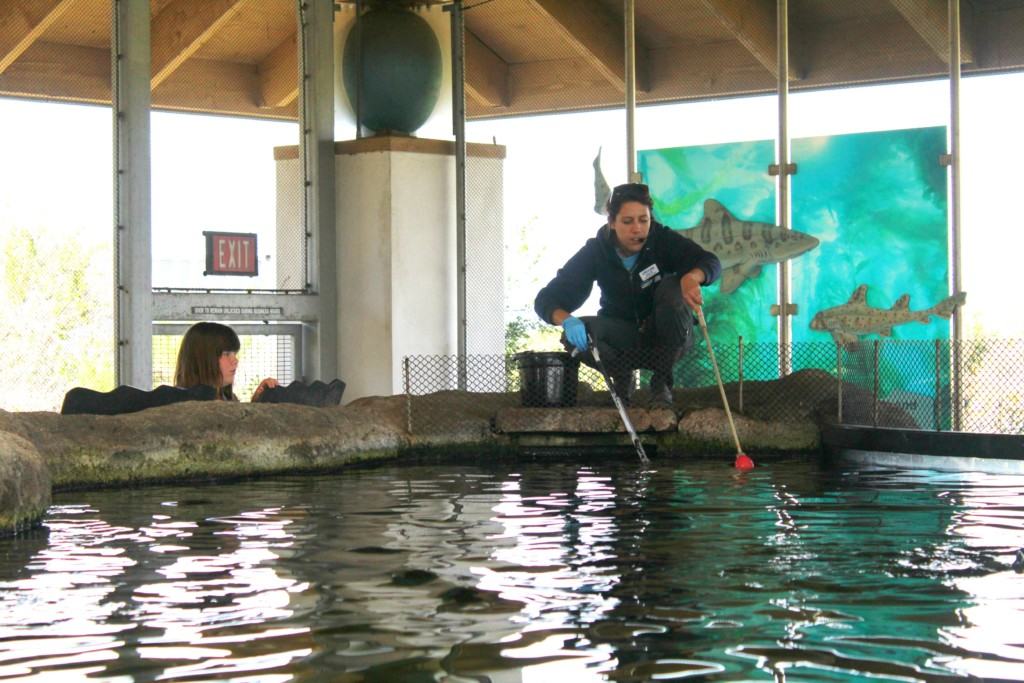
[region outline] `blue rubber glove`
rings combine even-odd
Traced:
[[[587,332],[584,323],[579,319],[570,315],[563,320],[562,325],[567,340],[574,346],[581,351],[586,351],[588,347]]]

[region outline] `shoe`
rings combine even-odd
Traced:
[[[619,398],[626,407],[631,404],[635,388],[635,384],[633,380],[633,374],[631,370],[630,372],[623,374],[615,374],[611,376],[611,380],[614,385],[615,391]]]
[[[650,387],[651,398],[650,401],[652,408],[674,408],[674,398],[671,387],[660,375],[654,375],[651,380]]]

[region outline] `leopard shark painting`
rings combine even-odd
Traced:
[[[779,263],[805,253],[818,246],[819,240],[811,235],[793,230],[784,229],[771,223],[739,220],[717,200],[710,198],[704,201],[704,216],[697,226],[679,231],[682,235],[691,239],[717,256],[722,263],[721,293],[726,294],[733,292],[747,280],[758,276],[765,264]]]
[[[811,235],[793,230],[784,229],[772,223],[741,220],[732,214],[725,206],[715,199],[709,198],[704,201],[704,215],[697,226],[677,231],[718,256],[722,265],[722,277],[720,281],[720,291],[724,294],[732,293],[746,281],[759,275],[766,264],[780,263],[805,253],[818,246],[819,240]],[[593,161],[595,177],[595,212],[602,215],[611,191],[600,169],[601,150]]]
[[[966,293],[962,292],[942,300],[930,308],[917,311],[909,311],[909,294],[904,294],[897,299],[890,309],[874,308],[866,303],[867,285],[861,284],[855,290],[847,303],[820,311],[815,315],[810,324],[812,330],[829,332],[837,344],[845,346],[856,344],[861,336],[873,333],[877,333],[883,336],[891,336],[893,327],[910,322],[918,322],[927,323],[934,315],[948,320],[956,308],[965,303]]]

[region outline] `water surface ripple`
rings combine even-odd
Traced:
[[[406,465],[354,471],[335,476],[199,486],[58,494],[42,529],[0,543],[0,680],[195,681],[491,681],[814,680],[1024,680],[1024,576],[1012,567],[1024,542],[1024,477],[887,470],[828,469],[798,458],[738,473],[725,462],[655,463],[645,472],[632,459],[589,461],[493,462],[481,467]]]

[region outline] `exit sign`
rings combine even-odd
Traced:
[[[252,233],[236,233],[203,231],[206,241],[206,269],[203,274],[212,275],[254,276],[258,275],[257,243],[257,235]]]

